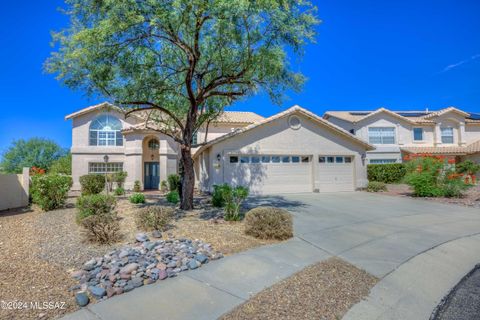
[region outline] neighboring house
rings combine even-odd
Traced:
[[[215,184],[225,183],[248,186],[253,193],[260,194],[306,192],[319,192],[352,191],[367,184],[365,159],[367,151],[374,150],[373,146],[334,124],[300,107],[296,106],[266,119],[252,112],[224,112],[208,129],[207,144],[193,151],[197,188],[209,192]],[[133,116],[126,119],[121,109],[107,103],[102,103],[68,115],[66,119],[72,119],[72,162],[73,190],[80,190],[79,177],[89,173],[103,173],[123,170],[129,173],[125,185],[126,189],[132,189],[135,181],[139,180],[145,189],[158,189],[160,181],[165,180],[169,174],[176,173],[178,169],[179,149],[177,143],[167,136],[147,129],[143,120]],[[205,132],[200,130],[194,139],[200,143],[205,141]],[[104,162],[104,156],[108,156],[108,162]]]
[[[196,176],[198,188],[205,191],[212,190],[213,185],[225,183],[248,186],[253,194],[352,191],[367,184],[365,161],[366,152],[374,149],[374,147],[343,129],[298,106],[295,106],[285,111],[236,131],[209,141],[194,154]]]
[[[402,162],[403,156],[407,154],[433,154],[456,158],[459,160],[470,159],[480,163],[480,114],[468,113],[453,107],[449,107],[438,111],[393,111],[383,108],[373,111],[330,111],[325,113],[324,118],[334,124],[339,126],[375,146],[375,150],[367,152],[367,161],[371,164],[376,164]]]
[[[158,189],[161,180],[166,180],[168,175],[178,171],[179,152],[177,143],[168,136],[151,130],[145,129],[144,120],[136,116],[131,116],[125,119],[124,112],[119,108],[108,103],[102,103],[81,110],[66,116],[66,120],[72,120],[72,164],[73,190],[80,190],[79,177],[91,173],[103,174],[118,171],[126,171],[128,175],[125,184],[125,188],[132,189],[137,179],[145,189]],[[264,118],[252,112],[224,112],[215,122],[210,125],[207,138],[212,139],[259,121]],[[193,140],[205,141],[205,131],[200,130]],[[103,161],[107,154],[108,162]]]

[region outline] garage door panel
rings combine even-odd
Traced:
[[[349,192],[355,190],[354,181],[354,166],[353,162],[349,163],[334,163],[330,164],[324,163],[318,163],[318,171],[316,179],[316,184],[320,192]]]

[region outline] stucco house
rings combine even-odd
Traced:
[[[470,159],[480,163],[480,114],[465,112],[454,107],[450,107],[437,111],[405,111],[397,112],[382,108],[372,111],[329,111],[324,114],[325,119],[375,146],[375,150],[367,151],[367,162],[373,164],[402,162],[404,155],[425,153],[455,157],[459,161]]]
[[[374,149],[372,145],[334,124],[298,106],[294,107],[266,119],[252,112],[225,112],[210,126],[206,145],[192,151],[194,156],[197,187],[208,192],[215,184],[225,183],[246,185],[255,193],[259,194],[299,192],[313,192],[352,191],[367,184],[365,161],[366,153]],[[103,173],[123,170],[129,173],[124,187],[131,189],[137,179],[145,189],[158,189],[160,181],[165,180],[169,174],[177,172],[179,152],[176,142],[168,136],[146,129],[141,118],[131,117],[125,118],[123,111],[119,108],[107,103],[103,103],[80,110],[66,116],[66,120],[72,120],[72,162],[73,190],[80,190],[79,177],[89,173]],[[196,138],[200,142],[204,142],[205,134],[200,129]],[[104,162],[104,155],[108,155],[108,162]]]

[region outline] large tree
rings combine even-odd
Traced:
[[[262,91],[268,93],[274,102],[280,103],[286,90],[300,90],[305,79],[301,73],[293,71],[288,59],[287,50],[294,56],[301,56],[304,45],[315,40],[316,9],[309,1],[297,0],[66,0],[71,21],[68,28],[54,34],[54,39],[59,45],[46,64],[46,69],[70,87],[106,97],[113,102],[144,118],[146,128],[163,133],[173,138],[180,146],[182,177],[181,209],[193,209],[194,176],[191,149],[200,145],[192,145],[192,138],[199,128],[206,128],[228,106],[238,99],[250,96]]]
[[[21,139],[14,141],[4,154],[0,166],[4,172],[11,173],[21,173],[23,167],[36,167],[48,170],[55,161],[66,154],[68,152],[53,141],[42,138],[32,138],[28,140]]]

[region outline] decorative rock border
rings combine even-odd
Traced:
[[[97,299],[103,299],[127,292],[141,286],[146,285],[175,276],[181,272],[197,268],[211,260],[215,260],[223,257],[222,253],[214,252],[210,245],[199,240],[181,239],[174,239],[150,241],[145,233],[136,234],[136,243],[112,251],[102,257],[93,258],[85,263],[82,269],[73,272],[71,276],[80,282],[69,290],[77,292],[75,297],[78,305],[82,307],[89,303],[88,293]]]

